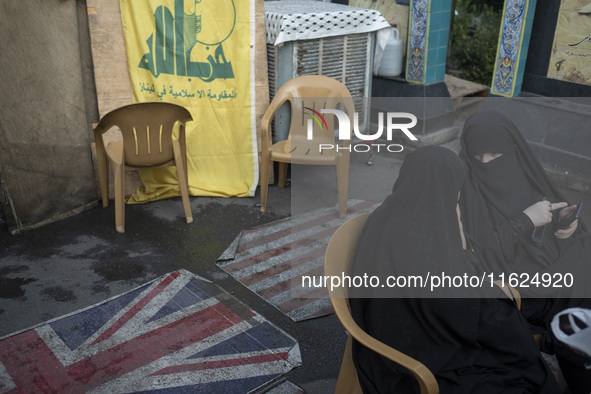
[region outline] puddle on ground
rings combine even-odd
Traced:
[[[49,298],[54,301],[59,302],[65,302],[78,300],[73,291],[64,288],[59,286],[55,286],[53,287],[49,287],[42,290],[41,294]]]
[[[11,266],[4,267],[0,269],[0,298],[18,298],[24,296],[25,292],[23,286],[32,282],[37,281],[37,279],[31,278],[24,278],[20,277],[12,278],[5,277],[10,274],[17,273],[21,273],[29,270],[28,266],[20,265],[9,265]]]
[[[129,280],[139,278],[144,276],[144,268],[141,264],[130,262],[116,262],[102,262],[94,265],[94,272],[109,281],[124,280]]]
[[[0,278],[0,298],[18,298],[24,296],[25,291],[22,287],[27,284],[32,282],[37,281],[37,279],[29,278]]]

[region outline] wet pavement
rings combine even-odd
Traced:
[[[0,230],[0,337],[32,327],[46,321],[87,307],[125,292],[169,272],[184,269],[214,282],[298,340],[304,364],[286,375],[289,381],[311,393],[331,392],[335,384],[346,339],[346,333],[334,315],[295,322],[216,266],[217,259],[242,231],[291,216],[293,206],[295,210],[336,205],[336,176],[334,167],[305,166],[310,168],[292,171],[292,185],[282,190],[271,184],[266,213],[259,211],[259,194],[252,198],[220,198],[190,197],[194,222],[186,225],[180,197],[138,205],[125,205],[126,232],[122,234],[115,232],[113,202],[105,209],[101,205],[80,214],[16,235]],[[389,193],[402,159],[402,155],[374,155],[372,166],[368,165],[369,153],[352,154],[349,197],[380,201]],[[293,196],[307,195],[305,208],[301,198],[292,205]]]

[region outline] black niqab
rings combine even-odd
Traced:
[[[529,233],[516,236],[508,223],[525,209],[544,198],[553,203],[566,201],[560,192],[548,178],[546,173],[518,129],[508,118],[497,112],[483,111],[473,115],[466,121],[461,139],[460,156],[469,167],[468,180],[462,189],[461,207],[464,214],[464,222],[467,233],[478,244],[488,264],[496,273],[537,275],[558,273],[575,275],[582,274],[581,268],[589,263],[589,242],[585,241],[588,236],[581,221],[575,235],[566,240],[559,240],[554,236],[555,228],[552,222]],[[584,295],[585,291],[580,285],[575,293],[569,289],[531,287],[522,289],[522,296]],[[484,153],[502,153],[503,155],[487,163],[482,163],[473,156]]]
[[[468,264],[463,265],[457,263],[465,259],[462,247],[456,210],[458,194],[467,172],[467,167],[452,151],[434,146],[428,146],[410,153],[405,159],[392,192],[380,206],[369,217],[357,251],[358,257],[354,273],[358,275],[376,275],[383,279],[390,275],[425,275],[444,272],[450,275],[476,274],[476,269]],[[425,290],[413,286],[404,288],[391,290],[382,288],[372,289],[372,297],[383,291],[386,297],[398,290],[397,296],[425,297]],[[382,247],[374,247],[377,243]]]
[[[510,120],[500,114],[493,112],[481,112],[471,117],[466,121],[461,140],[462,150],[460,155],[470,168],[470,180],[476,184],[482,195],[489,205],[495,208],[492,213],[496,216],[500,215],[506,219],[512,218],[534,203],[545,197],[553,202],[564,201],[559,191],[549,182],[545,173],[516,127]],[[487,163],[480,162],[474,155],[499,152],[501,156]],[[500,217],[495,217],[495,221],[500,221]]]

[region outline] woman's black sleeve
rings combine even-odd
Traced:
[[[530,236],[534,228],[533,223],[526,214],[522,212],[518,215],[495,226],[495,233],[504,256],[509,262],[514,262],[517,257],[517,247],[522,237]]]

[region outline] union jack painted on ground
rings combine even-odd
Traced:
[[[314,276],[324,276],[324,256],[328,242],[338,227],[347,220],[362,213],[372,212],[380,203],[370,201],[348,200],[348,215],[344,218],[338,218],[335,207],[324,208],[242,232],[229,248],[219,257],[217,265],[243,284],[283,312],[295,321],[299,321],[333,313],[327,290],[321,287],[301,287],[301,275]]]
[[[132,291],[94,306],[0,340],[0,393],[13,392],[72,393],[85,392],[108,393],[145,392],[230,393],[247,393],[276,379],[301,363],[298,342],[217,286],[185,270],[180,270],[161,277]]]

